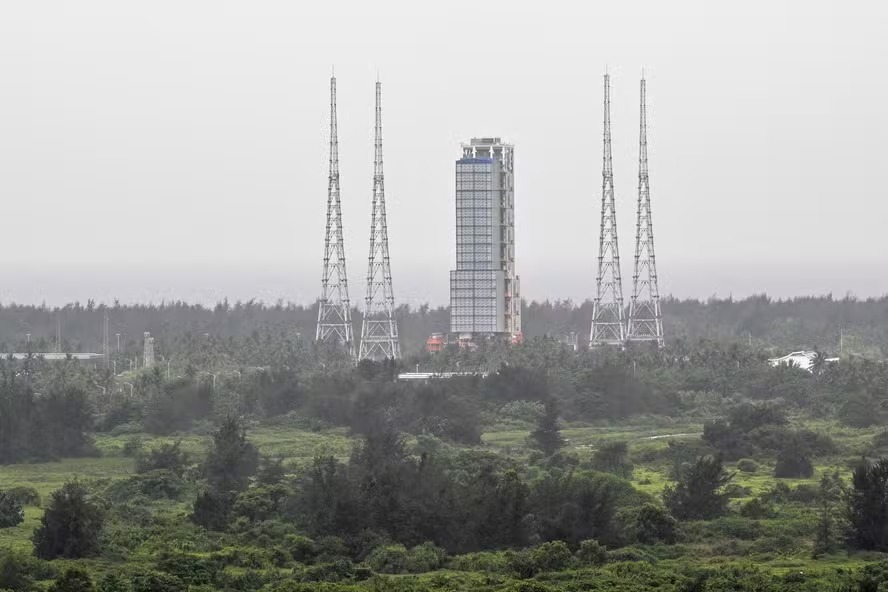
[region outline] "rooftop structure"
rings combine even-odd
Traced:
[[[814,351],[795,351],[781,357],[768,359],[770,365],[775,367],[780,366],[792,366],[813,372],[814,363],[818,353]],[[824,358],[825,363],[834,363],[840,360],[836,357]]]
[[[103,354],[95,353],[75,353],[53,352],[33,352],[29,353],[23,352],[14,352],[12,353],[0,353],[0,358],[4,359],[23,360],[29,357],[37,359],[42,359],[48,361],[65,361],[69,359],[80,361],[95,361],[104,359]]]

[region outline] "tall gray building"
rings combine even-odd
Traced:
[[[514,192],[514,146],[503,143],[500,138],[473,138],[469,143],[462,145],[462,157],[456,161],[456,269],[450,272],[451,314],[450,331],[461,340],[495,336],[506,337],[516,341],[521,339],[521,306],[518,276],[515,271]]]

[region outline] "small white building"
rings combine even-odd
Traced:
[[[789,366],[789,365],[813,372],[812,365],[816,355],[816,351],[795,351],[784,356],[767,360],[774,367],[782,365]],[[827,358],[824,360],[828,363],[838,362],[840,358]]]

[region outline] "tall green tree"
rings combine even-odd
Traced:
[[[862,460],[852,474],[852,487],[848,495],[847,514],[853,536],[853,540],[858,548],[870,550],[888,551],[888,459],[883,458],[873,464]]]
[[[721,457],[702,456],[696,462],[682,471],[676,484],[664,490],[663,497],[666,506],[672,515],[681,520],[702,520],[711,519],[726,513],[728,498],[723,489],[730,482],[733,476],[725,472]]]
[[[79,481],[71,481],[64,484],[60,489],[53,492],[40,524],[33,534],[34,551],[36,556],[43,559],[66,558],[79,558],[97,555],[100,550],[99,539],[104,520],[104,515],[100,507],[90,500],[85,487]]]
[[[557,402],[554,397],[550,397],[546,400],[544,411],[538,418],[536,429],[531,434],[531,439],[534,445],[547,456],[551,456],[566,444],[561,434],[559,424],[559,412]]]
[[[227,417],[213,435],[213,441],[205,463],[205,470],[209,486],[217,492],[222,493],[244,490],[249,483],[249,478],[256,473],[258,465],[258,452],[255,446],[247,440],[246,430],[241,421],[234,417]]]

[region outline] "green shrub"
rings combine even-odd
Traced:
[[[537,570],[532,558],[530,550],[524,550],[520,551],[509,551],[505,552],[505,558],[508,566],[508,570],[513,573],[516,577],[523,579],[531,578],[536,574]]]
[[[152,499],[164,499],[177,500],[181,498],[185,487],[183,480],[173,472],[166,470],[155,470],[150,472],[133,476],[127,479],[114,480],[105,490],[104,497],[116,504],[131,502],[142,496]]]
[[[772,508],[758,497],[756,497],[744,503],[740,509],[740,514],[742,517],[756,520],[770,517],[773,513]]]
[[[449,563],[451,568],[459,571],[489,573],[506,573],[509,569],[509,563],[508,558],[504,553],[496,552],[477,552],[453,557]]]
[[[141,422],[129,422],[114,426],[110,432],[110,436],[117,436],[131,434],[139,434],[144,432],[144,428]]]
[[[653,544],[659,542],[671,544],[677,540],[678,522],[666,509],[654,504],[647,503],[637,510],[634,519],[634,537],[641,544]]]
[[[573,556],[565,542],[561,541],[551,541],[538,545],[531,550],[530,557],[533,565],[536,571],[560,571],[566,568],[572,562]]]
[[[775,477],[780,478],[809,478],[813,476],[814,468],[807,454],[796,446],[790,446],[783,449],[778,453],[774,473]]]
[[[608,563],[627,562],[640,562],[657,563],[657,557],[640,548],[630,546],[619,549],[608,551],[607,556]]]
[[[411,573],[423,573],[433,571],[440,568],[446,560],[447,556],[446,551],[430,542],[426,542],[422,544],[414,547],[410,551],[407,560],[407,571]]]
[[[590,539],[582,541],[576,554],[577,559],[584,565],[589,565],[596,566],[603,565],[607,560],[607,548],[601,545],[595,539]]]
[[[21,506],[29,506],[40,507],[41,503],[41,499],[37,490],[32,487],[22,486],[18,486],[5,490],[6,493],[13,497]]]
[[[591,468],[597,471],[613,473],[627,479],[631,478],[634,468],[632,463],[629,459],[628,446],[626,442],[619,441],[602,444],[595,452],[591,460]]]
[[[57,579],[53,583],[48,590],[50,592],[93,592],[95,588],[89,573],[79,568],[69,568]]]
[[[705,531],[712,535],[717,536],[742,540],[753,540],[761,536],[763,531],[762,526],[759,522],[745,518],[736,516],[729,516],[720,518],[707,522],[704,527]]]
[[[24,511],[21,505],[13,495],[6,491],[0,491],[0,528],[7,528],[16,526],[24,521]]]
[[[395,545],[387,545],[373,550],[367,558],[368,565],[377,573],[398,574],[407,572],[408,552],[404,545],[397,544]]]
[[[157,568],[178,578],[188,585],[212,584],[221,568],[220,562],[216,559],[187,554],[174,554],[164,553],[157,559]]]
[[[788,534],[783,534],[773,537],[760,537],[753,542],[749,549],[749,554],[765,554],[788,555],[795,553],[798,549],[800,542],[794,537]]]
[[[137,435],[126,440],[122,448],[123,455],[129,457],[138,457],[142,452],[144,445],[142,437]]]
[[[187,587],[179,578],[162,572],[140,569],[130,574],[129,580],[131,592],[185,592]]]
[[[151,449],[147,453],[141,452],[136,456],[136,473],[147,473],[152,471],[161,470],[169,471],[181,477],[184,473],[189,461],[187,453],[181,450],[181,441],[178,440],[172,443],[166,442],[162,443],[159,447]]]
[[[342,559],[348,559],[350,555],[349,549],[341,538],[334,536],[324,536],[318,538],[315,543],[317,552],[316,561],[329,563]]]
[[[317,554],[316,546],[314,541],[308,537],[300,535],[296,535],[290,534],[285,537],[284,543],[291,556],[295,561],[303,563],[309,563],[313,561]]]
[[[525,581],[516,583],[505,589],[505,592],[556,592],[557,589],[551,587],[538,582],[530,581]]]
[[[293,576],[298,580],[302,582],[338,582],[350,579],[355,575],[355,568],[351,561],[344,559],[333,562],[306,567],[300,574]]]
[[[116,573],[107,573],[96,582],[96,588],[97,592],[131,592],[132,588],[128,579]]]
[[[737,461],[736,465],[738,470],[745,473],[753,473],[757,472],[758,468],[758,464],[755,460],[747,458],[742,458]]]
[[[0,551],[0,590],[23,591],[27,591],[33,589],[33,581],[29,572],[26,558],[7,550],[8,551]]]

